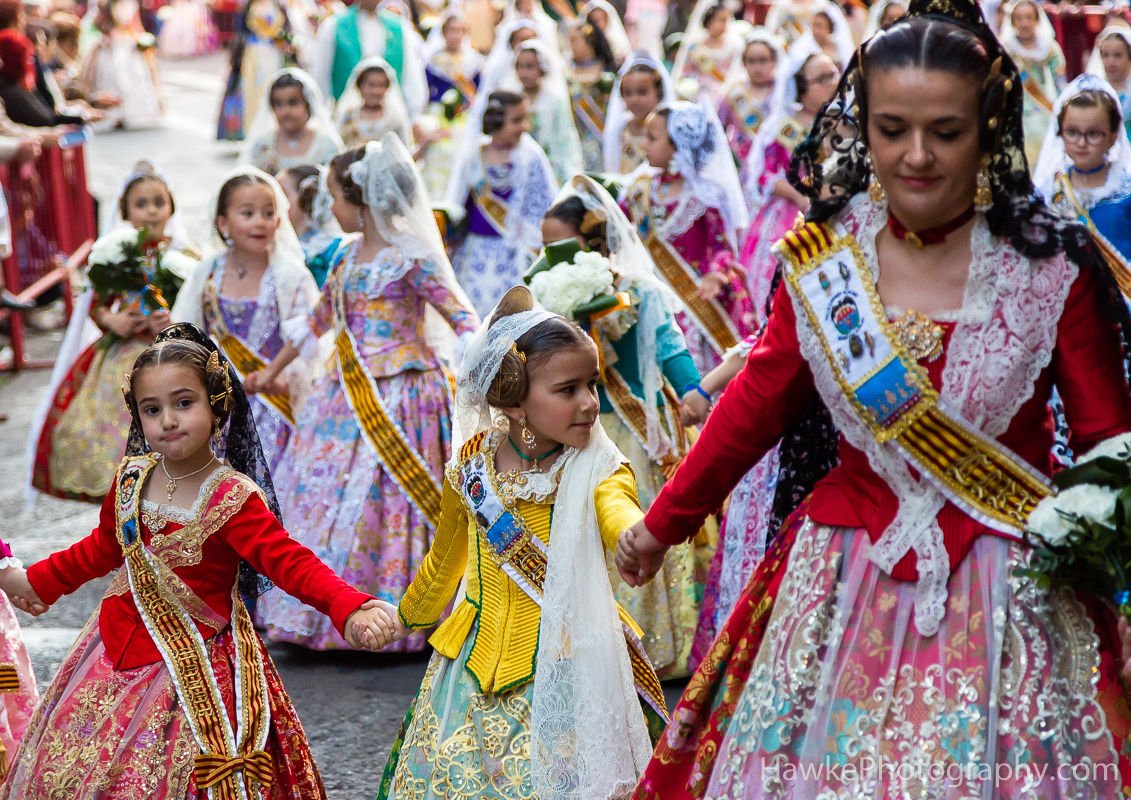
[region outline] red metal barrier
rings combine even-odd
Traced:
[[[7,200],[12,237],[12,254],[3,261],[4,281],[7,289],[25,300],[34,300],[53,287],[60,286],[68,320],[72,309],[70,275],[77,258],[81,261],[98,231],[93,201],[87,189],[83,146],[65,149],[51,148],[32,164],[0,163],[0,182]],[[14,357],[9,368],[13,370],[50,366],[52,362],[30,361],[26,354],[24,322],[21,314],[0,312],[0,319],[7,318]]]

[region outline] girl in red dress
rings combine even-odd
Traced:
[[[356,648],[367,635],[376,641],[388,627],[372,599],[343,582],[310,551],[292,540],[276,518],[274,495],[246,397],[231,368],[205,333],[184,323],[165,329],[137,359],[122,388],[133,419],[128,454],[119,467],[96,529],[79,543],[31,566],[12,592],[20,606],[49,605],[93,579],[118,569],[97,613],[88,623],[48,689],[28,729],[0,797],[183,800],[190,798],[319,800],[326,795],[301,725],[266,651],[253,629],[244,602],[262,591],[260,572],[329,616]],[[223,439],[228,463],[215,458],[210,441]]]

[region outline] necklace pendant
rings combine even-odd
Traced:
[[[924,245],[922,240],[916,233],[908,231],[905,236],[905,241],[911,246],[916,249],[922,249]]]
[[[177,487],[176,480],[170,479],[167,484],[166,488],[167,496],[167,500],[171,502],[175,493]]]

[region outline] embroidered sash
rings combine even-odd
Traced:
[[[634,186],[628,198],[639,230],[643,227],[642,238],[652,257],[658,273],[680,298],[699,327],[709,339],[712,346],[720,356],[740,341],[738,331],[732,319],[717,299],[705,300],[698,295],[702,278],[679,254],[672,246],[658,235],[652,220],[651,190],[648,180],[643,179]]]
[[[490,183],[486,181],[471,193],[476,206],[499,235],[505,238],[507,234],[505,225],[507,213],[506,201],[494,193]]]
[[[496,490],[488,463],[489,455],[483,445],[487,433],[483,432],[469,440],[461,449],[453,477],[471,516],[476,522],[482,536],[489,544],[487,555],[541,608],[542,588],[546,577],[547,547],[530,529],[514,507],[505,503]],[[633,672],[637,693],[663,720],[668,718],[662,688],[640,638],[622,618],[622,628]]]
[[[1032,73],[1030,73],[1023,83],[1023,87],[1026,92],[1033,100],[1042,109],[1047,113],[1051,113],[1054,107],[1053,101],[1049,98]]]
[[[737,85],[731,91],[728,97],[735,116],[744,133],[751,136],[756,133],[764,119],[758,103],[755,99],[743,85]]]
[[[209,800],[250,800],[249,779],[269,788],[273,778],[272,758],[265,750],[270,715],[263,663],[250,617],[233,582],[232,633],[236,647],[235,680],[237,728],[234,734],[203,637],[187,613],[161,583],[150,554],[142,541],[140,515],[142,489],[158,460],[152,455],[126,459],[119,471],[115,504],[117,538],[124,554],[129,584],[140,616],[163,658],[201,754],[195,756],[194,775],[197,788],[206,792]]]
[[[256,353],[252,347],[241,338],[229,331],[223,319],[216,285],[210,278],[206,283],[202,296],[202,305],[205,321],[212,335],[238,373],[242,381],[249,374],[267,367],[267,360]],[[294,413],[291,405],[289,395],[283,393],[263,391],[259,393],[260,397],[271,405],[292,429],[295,425]]]
[[[595,100],[587,91],[581,90],[573,101],[573,107],[576,115],[589,129],[592,134],[599,138],[603,133],[606,121],[605,114]]]
[[[336,309],[337,320],[336,351],[343,386],[350,407],[385,468],[434,528],[438,525],[441,513],[441,492],[438,484],[418,453],[409,445],[402,430],[386,409],[381,394],[359,355],[356,341],[346,322],[344,289],[347,277],[343,270],[340,280]]]
[[[1053,194],[1050,204],[1065,217],[1076,219],[1088,227],[1092,234],[1099,253],[1112,273],[1121,292],[1126,297],[1131,298],[1131,265],[1095,226],[1090,215],[1076,193],[1069,176],[1059,172],[1055,177]]]
[[[686,430],[681,423],[679,414],[680,400],[671,386],[665,379],[661,389],[664,401],[664,414],[667,421],[667,431],[661,425],[659,432],[662,456],[655,460],[666,477],[670,479],[689,449]],[[611,365],[606,365],[604,376],[606,394],[617,416],[623,421],[647,452],[648,435],[644,401],[634,395],[617,369]],[[675,440],[668,436],[668,431],[674,432]]]
[[[943,405],[925,370],[908,354],[889,324],[869,270],[853,237],[839,236],[823,225],[810,223],[786,235],[774,248],[787,265],[786,276],[794,297],[799,300],[818,338],[838,385],[879,443],[899,448],[903,457],[946,497],[972,517],[1009,538],[1020,539],[1028,516],[1039,501],[1053,493],[1047,479],[994,439],[989,438]]]

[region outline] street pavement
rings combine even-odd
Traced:
[[[394,738],[426,668],[428,654],[390,655],[346,652],[316,653],[283,644],[269,648],[307,733],[331,800],[367,800],[374,797]],[[226,72],[226,55],[218,54],[190,60],[162,63],[162,80],[167,115],[166,126],[157,130],[101,133],[88,146],[87,164],[91,191],[100,202],[102,223],[113,222],[120,183],[136,159],[147,158],[166,174],[174,189],[177,211],[193,242],[208,243],[212,230],[206,211],[225,174],[234,166],[239,146],[215,141],[216,114]],[[97,508],[83,504],[41,497],[32,509],[24,502],[28,470],[26,439],[34,411],[48,387],[49,370],[0,373],[0,410],[10,418],[0,426],[0,535],[27,565],[80,540],[97,524]],[[41,691],[47,686],[82,627],[95,611],[109,580],[101,578],[60,600],[48,613],[36,619],[17,611]],[[33,332],[28,346],[34,358],[52,358],[62,339],[62,330]],[[666,686],[670,706],[679,695],[679,684]]]

